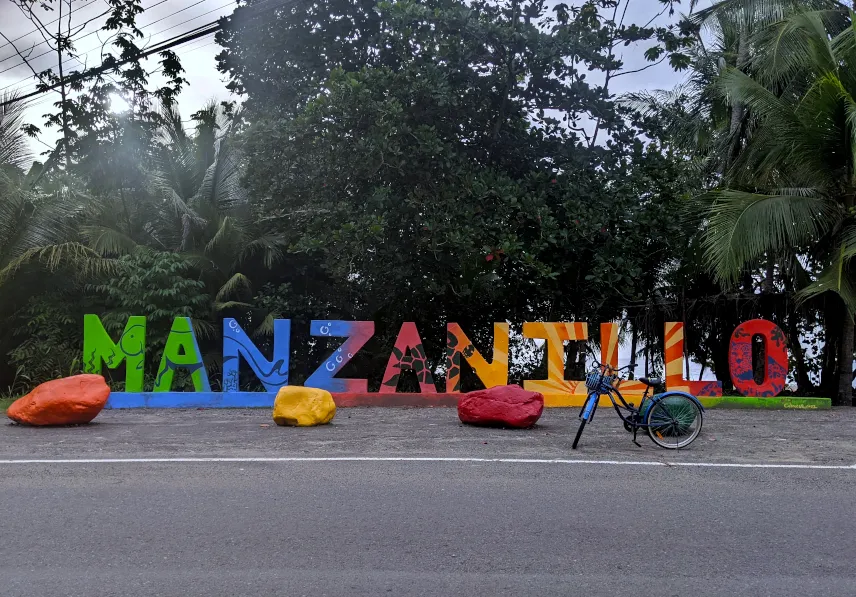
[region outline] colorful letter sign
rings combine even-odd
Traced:
[[[788,359],[785,334],[777,325],[765,320],[758,319],[744,322],[735,329],[731,338],[729,353],[729,365],[731,378],[734,385],[744,396],[769,397],[777,396],[785,387],[788,370]],[[757,335],[763,339],[766,358],[764,362],[764,377],[760,384],[755,383],[752,350],[753,337]]]
[[[618,367],[618,347],[619,323],[601,323],[601,362],[614,368]],[[639,381],[631,380],[621,381],[620,388],[621,393],[626,397],[637,394],[641,394],[646,390],[647,386]]]
[[[174,319],[150,394],[144,387],[146,328],[146,317],[131,316],[115,344],[96,315],[84,316],[84,372],[99,374],[105,365],[112,370],[125,364],[125,389],[110,400],[125,407],[152,406],[168,407],[249,406],[270,406],[278,389],[289,384],[289,368],[291,320],[275,319],[269,360],[234,319],[223,320],[223,392],[212,392],[190,318],[182,317]],[[337,377],[374,334],[376,325],[370,321],[313,320],[309,331],[313,337],[344,339],[306,380],[305,385],[330,391],[346,404],[454,405],[461,391],[461,368],[465,360],[486,388],[508,384],[510,331],[508,323],[494,323],[492,361],[482,357],[458,323],[448,323],[445,356],[447,393],[438,396],[429,359],[414,322],[403,323],[390,356],[377,394],[396,394],[402,372],[414,371],[421,391],[412,399],[373,398],[368,391],[368,380]],[[784,389],[789,369],[785,334],[770,321],[754,320],[741,324],[733,333],[728,357],[733,384],[745,396],[774,397]],[[544,340],[547,364],[547,379],[522,381],[525,389],[543,393],[548,406],[579,406],[588,393],[583,381],[565,379],[565,342],[589,340],[588,324],[583,322],[525,322],[522,329],[523,337]],[[699,397],[721,397],[723,392],[719,381],[693,381],[684,379],[684,323],[667,322],[664,331],[665,386],[669,390],[685,391]],[[617,367],[619,324],[614,322],[600,324],[601,362]],[[263,385],[265,392],[241,392],[238,377],[242,358]],[[752,343],[755,336],[763,338],[765,348],[764,379],[755,383],[752,359]],[[193,383],[194,392],[171,392],[175,370],[189,370]],[[637,397],[647,389],[640,381],[623,381],[619,389],[625,397]],[[420,399],[419,394],[432,394]]]
[[[462,358],[469,364],[479,379],[486,388],[507,385],[508,381],[508,365],[509,325],[505,323],[494,323],[494,343],[492,363],[488,363],[475,348],[472,343],[457,323],[449,323],[447,327],[446,372],[447,381],[446,386],[448,393],[461,393],[461,370]]]
[[[240,356],[244,358],[257,377],[269,392],[276,392],[280,387],[288,385],[290,338],[290,320],[279,319],[274,321],[273,330],[273,355],[270,361],[265,358],[237,322],[231,318],[225,318],[223,322],[223,391],[232,393],[240,391],[239,376]]]
[[[323,389],[331,392],[354,393],[366,393],[368,381],[364,379],[343,379],[335,377],[374,334],[375,330],[374,322],[366,321],[311,321],[311,335],[325,337],[343,337],[348,339],[329,356],[325,361],[306,381],[305,386]]]
[[[565,380],[564,375],[564,341],[583,341],[588,339],[588,327],[586,323],[523,323],[523,336],[527,338],[546,340],[545,349],[547,353],[548,369],[548,376],[546,380],[524,380],[524,389],[539,392],[543,394],[585,394],[585,387],[582,381]]]
[[[126,369],[125,390],[129,392],[139,392],[143,391],[145,352],[146,318],[141,316],[130,317],[117,344],[113,343],[97,315],[86,314],[84,318],[84,342],[83,369],[85,373],[100,374],[102,370],[102,362],[110,369],[117,368],[124,360]]]
[[[722,384],[718,381],[686,381],[683,376],[684,366],[684,323],[668,322],[665,326],[665,382],[668,390],[683,391],[696,396],[717,397],[722,396]]]
[[[379,394],[395,393],[401,372],[409,370],[415,373],[419,382],[421,393],[437,393],[436,389],[421,339],[414,322],[405,322],[402,326],[387,364]]]
[[[198,392],[205,392],[210,391],[209,382],[190,318],[186,317],[177,317],[174,321],[164,349],[164,352],[154,384],[154,392],[170,392],[175,370],[184,369],[190,371],[194,389]]]

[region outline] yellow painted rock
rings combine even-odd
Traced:
[[[285,386],[278,391],[275,401],[272,415],[276,424],[282,426],[310,426],[327,424],[334,418],[336,411],[336,406],[331,394],[325,390],[296,386]]]

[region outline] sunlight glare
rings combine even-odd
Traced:
[[[110,111],[117,114],[127,112],[130,107],[129,105],[120,94],[116,93],[110,94]]]

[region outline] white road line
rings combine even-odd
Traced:
[[[72,459],[0,459],[0,465],[43,464],[103,464],[148,463],[294,463],[351,462],[427,462],[450,463],[496,463],[529,464],[587,465],[659,466],[666,467],[752,468],[771,469],[793,469],[856,470],[856,465],[773,464],[769,463],[726,463],[610,460],[554,459],[499,458],[455,457],[377,457],[345,456],[343,457],[212,457],[134,458]]]

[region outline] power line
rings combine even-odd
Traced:
[[[181,12],[199,4],[207,0],[198,0],[197,2],[162,18],[142,26],[140,30],[162,21]],[[1,74],[17,68],[24,64],[28,61],[24,60],[0,71]],[[71,41],[78,42],[86,38],[96,34],[102,29],[98,29]],[[55,52],[51,49],[26,60],[36,60],[39,58]],[[160,1],[145,9],[150,10],[170,0],[160,0]],[[21,80],[1,88],[4,89],[26,81],[31,77],[27,77]],[[62,64],[69,62],[74,58],[68,58],[62,61]],[[98,45],[83,53],[87,54],[97,48]],[[48,43],[44,41],[34,47]]]
[[[155,37],[170,30],[198,19],[206,15],[216,12],[233,4],[237,4],[236,0],[231,0],[224,4],[152,34],[150,37]],[[172,13],[164,17],[140,27],[140,31],[204,2],[208,0],[198,0],[197,2]],[[24,83],[32,77],[25,77],[25,78],[0,88],[0,91],[4,91],[10,87]],[[273,0],[262,0],[247,8],[255,10],[261,6]],[[81,64],[81,61],[76,57],[69,57],[60,63],[64,65],[74,60]],[[281,5],[283,7],[295,4],[297,0],[293,0],[290,2],[282,2]],[[84,55],[88,54],[98,48],[98,45],[81,53]],[[168,0],[162,0],[147,9],[148,10]],[[97,33],[97,30],[80,38],[76,41]],[[34,59],[45,55],[53,52],[46,52],[34,58]],[[21,62],[11,68],[16,68],[25,62]],[[27,85],[24,85],[14,91],[18,91]],[[9,70],[8,68],[0,72],[0,74]]]
[[[42,94],[64,85],[97,76],[107,71],[112,70],[129,62],[135,61],[153,54],[161,52],[191,41],[218,32],[221,27],[219,21],[214,21],[169,39],[151,48],[140,51],[136,55],[126,59],[99,66],[63,79],[51,85],[24,95],[16,97],[1,103],[0,107],[13,104]],[[273,9],[287,7],[295,4],[300,0],[286,0],[277,3],[261,12],[266,12]],[[255,10],[258,6],[266,3],[271,0],[264,0],[249,8]]]
[[[196,51],[216,44],[216,41],[210,41],[177,54],[178,57],[181,58]],[[27,107],[30,109],[56,102],[51,98],[47,98],[34,102]],[[162,69],[162,65],[147,74],[152,75],[157,73]]]
[[[0,64],[16,57],[22,58],[22,62],[12,66],[11,68],[25,64],[27,59],[29,59],[29,55],[26,57],[22,56],[13,42],[21,38],[15,38],[17,39],[6,44],[9,45],[13,45],[14,53],[4,58],[0,59]],[[70,27],[73,29],[77,29],[75,35],[80,33],[88,25],[92,22],[97,20],[107,15],[110,11],[109,9],[81,24]],[[54,37],[50,37],[46,40],[43,33],[38,29],[34,31],[41,34],[43,38],[42,41],[34,44],[27,50],[31,53],[36,48],[43,45],[49,45],[49,39],[54,41]],[[52,47],[47,53],[55,51]],[[38,55],[40,56],[45,55],[45,53]]]
[[[63,79],[53,84],[24,95],[16,97],[1,103],[0,107],[13,104],[47,92],[64,85],[69,85],[77,81],[97,76],[107,71],[112,70],[129,62],[144,58],[152,54],[158,53],[199,38],[214,33],[220,29],[220,24],[215,21],[184,34],[177,36],[146,50],[139,52],[134,56],[126,59],[99,66]]]
[[[15,42],[25,38],[34,33],[38,33],[41,29],[36,28],[18,37],[7,42],[2,45],[0,45],[0,49],[4,48],[9,45],[11,45]],[[71,10],[70,14],[74,13],[85,8],[98,1],[99,0],[92,0],[84,5]],[[53,24],[59,21],[59,17],[45,24],[45,26]],[[7,59],[0,60],[1,63],[9,58],[5,58]]]

